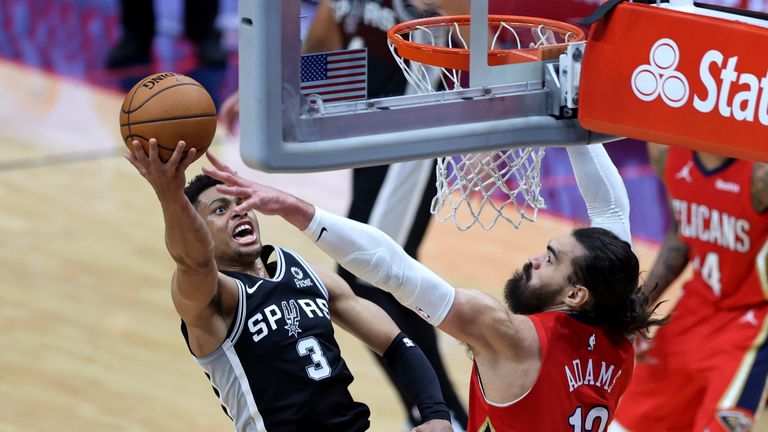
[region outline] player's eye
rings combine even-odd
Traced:
[[[213,213],[216,214],[222,214],[226,212],[226,207],[224,206],[219,206],[215,208],[214,207]]]
[[[547,263],[551,263],[552,262],[551,255],[549,254],[547,254]]]

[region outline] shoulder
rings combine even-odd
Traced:
[[[341,296],[354,295],[351,289],[344,279],[342,279],[339,275],[332,271],[322,267],[319,267],[314,270],[320,280],[324,285],[328,293],[329,299],[339,298]]]
[[[658,143],[648,142],[647,145],[649,160],[658,177],[663,180],[669,152],[669,147]]]
[[[474,351],[483,351],[494,352],[507,355],[518,356],[538,351],[538,334],[532,317],[513,313],[497,299],[482,291],[469,289],[457,289],[454,303],[447,317],[439,327],[445,331],[470,345]]]
[[[751,199],[754,210],[760,213],[762,213],[768,210],[768,164],[756,162],[753,167],[752,176]]]

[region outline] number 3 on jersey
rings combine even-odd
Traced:
[[[314,337],[306,337],[298,341],[296,347],[300,356],[305,356],[309,355],[313,363],[313,364],[305,368],[309,377],[317,381],[327,378],[331,375],[331,369],[326,358],[323,353],[321,348],[316,338]]]
[[[721,280],[721,275],[719,261],[719,255],[715,252],[708,252],[701,267],[700,271],[702,279],[711,287],[716,297],[720,297],[722,289]]]
[[[609,414],[608,409],[603,406],[596,406],[590,409],[584,418],[582,416],[582,406],[578,406],[572,415],[568,419],[569,424],[572,428],[572,432],[604,432],[608,422]],[[596,420],[599,424],[595,430],[595,424]]]

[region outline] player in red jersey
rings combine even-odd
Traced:
[[[693,265],[693,277],[684,284],[683,292],[669,325],[658,332],[649,350],[640,355],[633,382],[621,404],[613,430],[652,431],[751,431],[755,415],[765,403],[766,379],[768,375],[768,346],[766,339],[768,328],[768,281],[766,270],[768,257],[768,165],[683,149],[650,144],[649,149],[652,163],[665,183],[676,223],[668,235],[647,281],[646,286],[658,285],[658,295],[679,276],[689,262]]]
[[[551,239],[542,253],[534,256],[510,278],[505,287],[506,305],[480,291],[454,288],[407,254],[390,238],[375,228],[328,213],[291,195],[244,179],[209,155],[216,169],[203,168],[205,173],[229,185],[216,187],[219,192],[241,198],[239,209],[255,209],[265,214],[280,216],[301,230],[325,252],[358,277],[393,294],[400,302],[418,313],[427,321],[469,345],[474,358],[468,431],[566,431],[581,432],[605,430],[632,375],[634,357],[629,335],[659,322],[651,317],[646,293],[639,286],[639,264],[630,244],[628,196],[617,170],[601,145],[567,147],[580,190],[585,200],[593,227],[574,230],[571,234]]]

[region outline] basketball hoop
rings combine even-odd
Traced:
[[[477,224],[490,230],[500,218],[506,220],[517,228],[525,220],[534,221],[540,208],[546,207],[540,195],[540,164],[544,154],[543,147],[530,147],[442,157],[437,159],[437,193],[432,202],[431,211],[439,221],[453,220],[458,229],[464,231]],[[462,73],[470,69],[470,52],[464,32],[469,32],[470,16],[443,16],[412,20],[395,25],[387,33],[390,51],[416,93],[432,93],[439,82],[448,91],[462,88]],[[488,15],[489,38],[488,61],[489,66],[535,62],[556,59],[566,50],[568,43],[582,41],[586,38],[582,29],[566,23],[540,18],[514,16]]]

